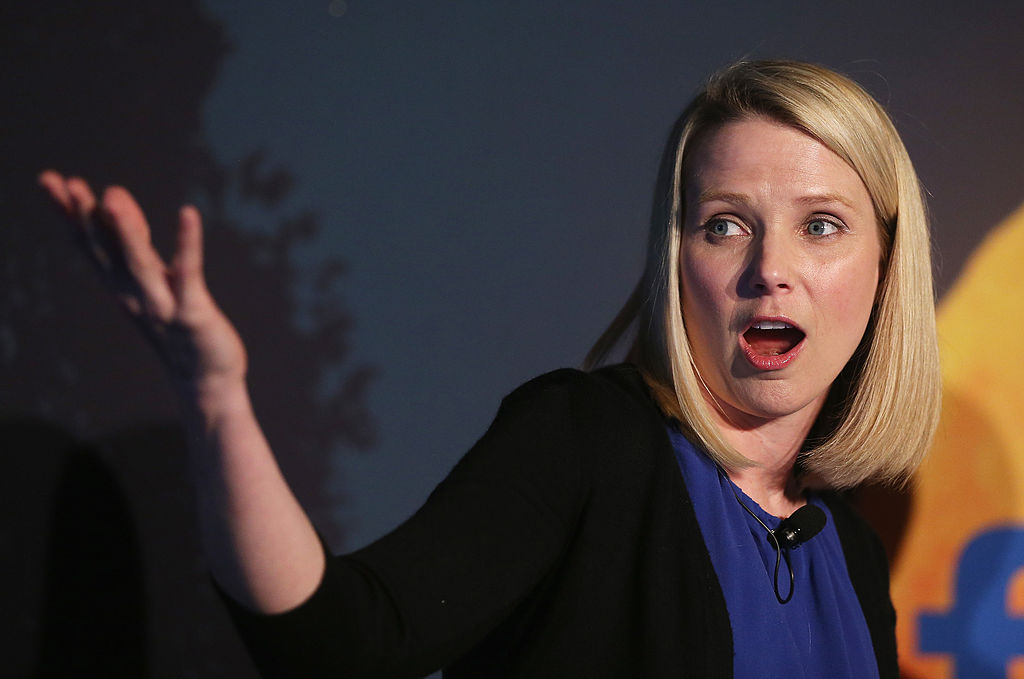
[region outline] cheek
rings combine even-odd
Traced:
[[[680,276],[681,282],[682,313],[693,356],[702,372],[708,373],[711,363],[723,359],[724,347],[732,346],[728,336],[732,316],[735,310],[735,301],[730,293],[734,288],[736,275],[725,262],[717,262],[707,257],[684,257],[681,262]]]
[[[855,348],[860,341],[871,314],[875,302],[878,277],[878,263],[869,262],[852,262],[835,273],[831,279],[837,283],[827,290],[828,307],[831,311],[832,325],[847,336],[845,343]]]
[[[689,331],[700,330],[702,334],[706,332],[711,320],[717,316],[723,303],[724,282],[716,275],[716,268],[700,258],[687,258],[683,256],[680,273],[682,296],[683,315]]]

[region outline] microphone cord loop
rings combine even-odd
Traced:
[[[773,583],[774,593],[779,603],[784,605],[792,599],[795,587],[795,578],[788,552],[783,549],[776,535],[741,499],[734,484],[726,478],[734,496],[739,505],[763,527],[772,543],[776,553],[776,560],[774,570]],[[789,575],[789,593],[784,597],[779,593],[779,577],[780,565],[784,559]],[[719,475],[724,474],[719,468]]]

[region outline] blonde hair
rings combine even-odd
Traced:
[[[658,181],[644,274],[627,302],[587,355],[585,368],[599,366],[632,331],[633,341],[627,359],[639,367],[661,408],[680,423],[716,463],[729,470],[756,464],[728,445],[716,425],[695,366],[682,314],[679,269],[680,231],[684,200],[682,175],[688,154],[697,139],[727,122],[750,117],[767,118],[805,132],[835,153],[857,172],[869,192],[878,222],[883,254],[876,300],[864,339],[829,391],[829,397],[801,454],[799,465],[817,483],[844,489],[869,480],[895,484],[904,483],[928,450],[939,415],[941,387],[935,325],[929,232],[921,190],[907,151],[884,109],[854,81],[820,66],[789,61],[739,62],[715,74],[679,118],[667,144]]]

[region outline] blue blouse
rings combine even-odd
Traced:
[[[787,604],[779,604],[772,584],[777,554],[763,527],[738,503],[737,497],[773,531],[782,520],[769,514],[747,496],[706,456],[673,427],[668,432],[688,491],[692,499],[700,528],[723,592],[733,634],[735,679],[762,679],[766,677],[857,679],[878,678],[877,663],[864,615],[853,588],[835,526],[824,502],[811,492],[807,500],[826,512],[826,526],[818,535],[788,552],[794,574],[793,597]],[[784,599],[789,592],[789,575],[784,559],[779,569],[779,592]]]

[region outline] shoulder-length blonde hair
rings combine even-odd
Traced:
[[[904,483],[926,453],[939,417],[941,387],[935,325],[928,223],[919,183],[903,143],[883,108],[855,82],[821,66],[789,61],[738,62],[715,74],[677,120],[664,154],[655,197],[645,271],[626,304],[586,356],[585,368],[598,366],[631,331],[634,337],[627,359],[639,366],[662,409],[680,422],[718,464],[730,470],[756,464],[728,445],[715,424],[694,364],[681,307],[679,263],[681,217],[685,200],[682,176],[689,150],[698,138],[729,121],[752,117],[767,118],[803,131],[834,152],[858,173],[872,199],[882,243],[881,276],[874,309],[862,342],[833,385],[824,408],[801,453],[800,466],[817,483],[844,489],[868,480]]]

